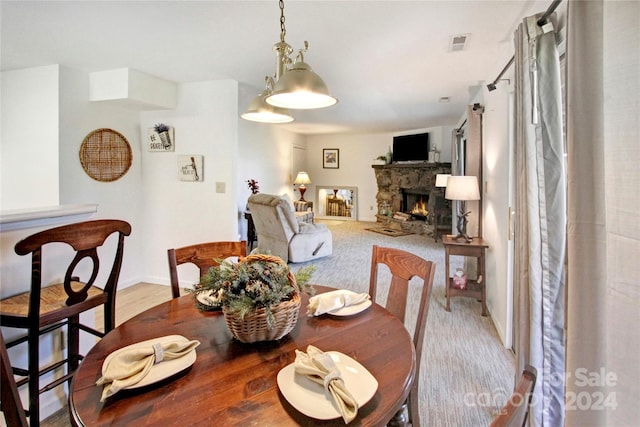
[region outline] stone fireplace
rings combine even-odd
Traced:
[[[427,212],[434,212],[438,199],[444,199],[444,188],[435,187],[436,174],[451,174],[451,163],[424,163],[373,165],[377,183],[378,191],[376,197],[378,208],[378,222],[391,223],[396,212],[411,213],[417,203],[422,209],[422,204]],[[427,217],[426,212],[420,212],[412,214],[412,219],[420,221],[402,221],[402,228],[408,227],[410,222],[422,225],[431,224],[431,217]],[[389,212],[382,216],[382,209],[387,206]],[[425,234],[421,229],[411,231]]]

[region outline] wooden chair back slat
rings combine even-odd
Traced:
[[[199,277],[201,277],[212,267],[219,265],[217,260],[235,256],[241,257],[245,257],[247,246],[246,241],[222,241],[216,242],[201,243],[184,247],[171,249],[168,250],[168,259],[172,292],[172,297],[176,298],[180,296],[180,287],[177,266],[182,264],[189,263],[196,265],[199,270]]]
[[[373,245],[369,291],[371,299],[375,301],[377,292],[379,264],[385,264],[389,269],[392,276],[385,308],[404,323],[409,295],[409,285],[412,278],[417,277],[423,281],[420,295],[420,302],[413,337],[413,341],[416,352],[416,375],[408,398],[409,414],[409,421],[416,427],[420,425],[418,406],[418,391],[420,364],[429,305],[435,270],[435,264],[416,255],[399,249],[383,247]]]

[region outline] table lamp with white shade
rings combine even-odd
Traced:
[[[451,174],[438,174],[436,175],[436,179],[435,186],[438,187],[447,187],[447,181]]]
[[[299,185],[300,197],[299,201],[305,201],[304,196],[304,194],[306,190],[306,184],[310,184],[311,183],[310,178],[307,172],[302,171],[298,172],[298,173],[294,183]]]
[[[478,181],[476,176],[451,176],[447,178],[446,187],[445,198],[449,200],[454,200],[459,202],[458,218],[457,225],[458,234],[455,238],[455,240],[462,238],[469,244],[473,239],[466,234],[467,216],[471,211],[466,211],[466,201],[475,200],[480,200]]]

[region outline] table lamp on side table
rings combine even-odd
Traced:
[[[438,187],[442,188],[443,187],[447,187],[447,181],[451,174],[437,174],[436,177],[436,181],[435,186]]]
[[[449,200],[454,200],[458,201],[458,217],[457,226],[458,234],[455,238],[455,241],[463,237],[468,244],[473,239],[466,234],[467,216],[471,211],[466,211],[466,201],[473,200],[480,200],[478,181],[476,176],[451,176],[447,178],[445,198]]]
[[[299,201],[305,201],[304,196],[304,194],[306,190],[306,184],[310,184],[311,183],[310,178],[307,172],[301,171],[300,173],[299,171],[295,180],[294,183],[299,185],[300,197]]]

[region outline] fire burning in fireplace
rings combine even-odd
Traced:
[[[419,197],[417,201],[414,204],[412,208],[409,213],[416,216],[422,217],[426,217],[428,214],[427,206],[427,202],[423,197]]]

